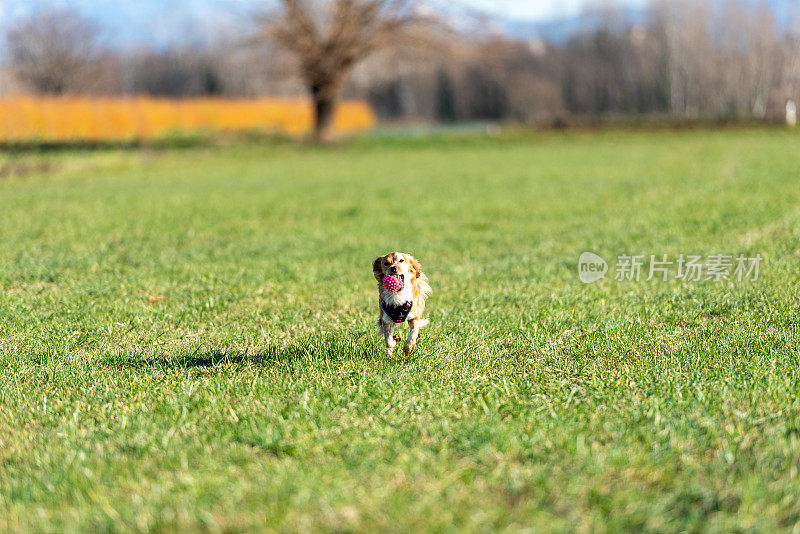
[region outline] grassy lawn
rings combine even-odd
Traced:
[[[783,130],[725,132],[553,134],[525,138],[358,141],[338,148],[266,146],[0,155],[0,161],[46,160],[48,172],[0,178],[0,531],[128,531],[353,530],[362,531],[675,530],[800,529],[800,349],[798,345],[800,240],[800,136]],[[375,333],[376,287],[370,264],[376,256],[397,249],[419,257],[435,290],[427,308],[431,321],[413,355],[387,358]],[[588,249],[614,263],[619,254],[759,254],[764,258],[757,281],[578,281],[577,256]]]

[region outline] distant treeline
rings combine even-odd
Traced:
[[[653,1],[644,18],[633,23],[610,7],[583,30],[560,42],[513,38],[485,29],[489,24],[476,24],[472,29],[441,29],[437,46],[414,47],[405,42],[386,49],[358,66],[346,84],[345,96],[367,99],[383,118],[449,121],[489,120],[546,123],[578,117],[669,115],[676,118],[781,119],[788,99],[800,100],[800,13],[774,13],[761,3],[744,0],[709,2],[702,0]],[[110,95],[141,94],[175,97],[222,96],[228,97],[299,96],[306,92],[288,57],[275,46],[252,35],[221,40],[212,45],[117,53],[103,49],[98,40],[99,29],[75,13],[62,11],[40,14],[17,23],[7,35],[9,71],[14,81],[5,80],[6,89],[51,94],[75,93]]]

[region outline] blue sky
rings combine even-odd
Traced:
[[[124,48],[141,45],[152,45],[161,46],[173,43],[206,42],[221,34],[237,34],[251,19],[250,14],[256,9],[265,9],[274,4],[276,0],[0,0],[0,26],[9,26],[17,18],[48,6],[55,6],[73,8],[97,21],[103,29],[105,39],[111,46]],[[580,12],[583,8],[608,2],[611,0],[422,0],[427,3],[457,10],[471,8],[486,12],[499,18],[540,22],[572,16]],[[614,4],[631,5],[643,5],[647,0],[616,0]]]
[[[574,15],[586,7],[608,4],[608,0],[459,0],[457,4],[474,7],[500,16],[521,19],[540,21]],[[640,6],[645,4],[647,0],[621,0],[613,3],[617,5],[623,5]]]
[[[0,18],[7,20],[17,14],[25,12],[43,4],[51,4],[76,7],[80,9],[107,11],[118,8],[122,13],[139,4],[145,10],[158,10],[167,13],[175,13],[176,9],[180,9],[190,5],[205,7],[206,5],[227,7],[234,11],[259,4],[267,5],[270,0],[197,0],[190,2],[179,0],[0,0]],[[444,0],[442,4],[469,7],[486,11],[499,16],[540,21],[575,14],[588,5],[605,3],[609,0],[460,0],[450,1]],[[641,5],[647,0],[617,0],[616,4]]]

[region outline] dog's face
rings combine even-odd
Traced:
[[[382,284],[385,277],[389,275],[397,274],[401,276],[404,285],[419,277],[422,272],[421,264],[411,255],[399,252],[393,252],[383,256],[376,258],[373,263],[373,273],[378,282]]]

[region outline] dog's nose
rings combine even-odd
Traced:
[[[395,274],[397,270],[398,269],[394,266],[393,266],[389,268],[388,271],[391,274]]]

